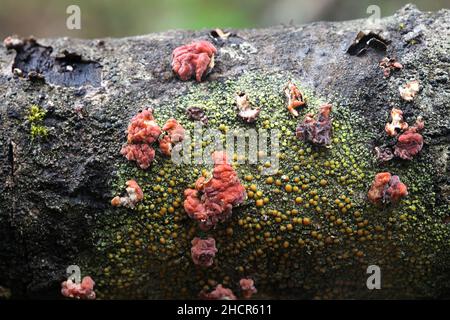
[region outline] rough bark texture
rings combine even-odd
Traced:
[[[171,53],[174,48],[195,39],[209,39],[209,30],[192,32],[175,31],[121,39],[86,40],[68,39],[37,39],[40,45],[53,48],[47,59],[53,59],[53,70],[43,70],[45,82],[32,76],[29,81],[13,75],[13,64],[23,71],[32,70],[30,59],[17,59],[15,50],[0,49],[0,285],[11,289],[13,297],[59,297],[59,283],[64,279],[66,267],[71,264],[90,265],[94,280],[101,280],[103,268],[92,263],[97,257],[95,233],[103,226],[97,222],[109,215],[115,219],[109,204],[118,173],[117,168],[126,162],[119,153],[129,119],[144,106],[164,106],[199,85],[191,81],[183,82],[175,78],[170,67]],[[355,119],[364,119],[359,129],[372,134],[363,142],[369,151],[386,139],[383,129],[392,106],[401,107],[411,125],[416,116],[422,115],[426,122],[425,147],[418,159],[400,166],[421,166],[418,179],[432,179],[420,196],[427,199],[426,212],[415,215],[427,227],[402,231],[403,225],[380,222],[392,235],[407,233],[414,236],[409,241],[417,244],[398,251],[397,271],[385,277],[403,277],[406,288],[394,285],[378,292],[366,290],[365,282],[351,283],[357,269],[362,275],[354,278],[365,280],[365,267],[378,261],[331,262],[327,267],[342,266],[335,274],[315,269],[316,253],[303,255],[298,264],[307,268],[300,273],[325,283],[312,290],[310,285],[290,284],[270,289],[258,288],[261,297],[311,298],[316,297],[352,298],[449,297],[450,279],[449,213],[450,195],[449,163],[450,129],[450,10],[444,10],[434,13],[422,13],[412,6],[406,6],[395,15],[380,21],[381,36],[390,41],[385,53],[372,48],[359,57],[345,53],[358,31],[368,29],[367,20],[332,23],[319,22],[301,26],[284,26],[255,30],[236,30],[228,40],[216,44],[219,50],[215,67],[205,83],[222,82],[229,79],[236,79],[245,73],[276,74],[288,72],[313,92],[334,104],[347,105]],[[27,113],[31,104],[38,104],[47,111],[43,124],[50,130],[47,139],[31,138]],[[156,285],[149,285],[145,294],[109,294],[107,289],[102,297],[182,297],[176,293],[165,294],[161,288],[157,262],[152,276]],[[412,78],[420,80],[421,90],[413,104],[402,101],[397,88]],[[385,80],[377,63],[386,55],[398,57],[405,68]],[[82,63],[81,74],[72,80],[58,74],[67,63]],[[406,260],[412,265],[428,260],[426,276],[413,271],[408,275]],[[288,280],[298,271],[292,270],[292,274],[280,275],[273,271],[274,279]],[[200,286],[187,290],[187,297],[195,298],[194,292],[202,290]],[[353,244],[343,241],[339,246],[352,252]],[[65,50],[82,55],[81,60],[74,54],[55,56]],[[145,286],[136,277],[131,287]],[[386,170],[372,162],[375,171]],[[371,246],[375,252],[380,242],[374,242]],[[159,268],[165,269],[165,262],[160,262]]]

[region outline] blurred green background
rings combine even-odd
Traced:
[[[344,20],[368,17],[366,10],[369,5],[380,5],[382,16],[390,15],[409,1],[393,0],[363,0],[359,1],[341,0],[226,0],[222,1],[206,0],[78,0],[0,0],[0,36],[5,37],[12,34],[23,36],[33,35],[37,37],[53,37],[66,36],[86,38],[103,37],[118,37],[143,34],[171,29],[194,29],[224,27],[242,28],[261,27],[291,22],[302,23],[319,20]],[[81,30],[67,30],[66,25],[66,7],[75,4],[81,8]],[[450,0],[417,0],[414,2],[421,10],[432,11],[450,7]]]

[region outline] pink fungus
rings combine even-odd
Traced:
[[[252,279],[246,278],[242,278],[239,283],[242,291],[243,292],[243,296],[245,299],[249,299],[251,298],[253,294],[257,293],[257,290],[254,285],[254,281]]]
[[[137,203],[143,200],[144,195],[142,190],[135,180],[129,180],[126,182],[127,188],[126,187],[127,196],[123,197],[118,196],[114,197],[111,201],[112,206],[123,206],[133,208],[136,204]]]
[[[61,291],[62,295],[69,298],[82,299],[87,299],[91,300],[96,298],[95,290],[93,290],[95,283],[91,277],[87,276],[82,279],[81,283],[74,283],[71,279],[65,280],[67,281],[62,282],[61,287],[62,287]]]
[[[233,293],[230,289],[224,287],[220,284],[218,284],[214,290],[212,292],[208,293],[201,292],[199,297],[209,300],[237,300],[236,296]]]
[[[131,122],[128,127],[128,135],[127,142],[130,144],[145,143],[150,144],[156,141],[161,134],[161,130],[155,121],[153,114],[153,110],[150,108],[140,112],[132,118]]]
[[[395,175],[393,176],[388,172],[377,173],[374,180],[368,193],[368,198],[372,203],[377,204],[385,203],[390,202],[398,202],[400,199],[408,194],[406,185],[401,182],[398,176]]]
[[[184,140],[185,134],[185,130],[175,119],[171,118],[165,124],[162,129],[168,133],[160,141],[160,148],[163,154],[170,156],[172,149],[175,144],[179,143]]]
[[[294,116],[296,117],[298,116],[298,112],[295,108],[305,105],[306,103],[302,93],[299,90],[295,84],[291,82],[289,82],[286,89],[285,88],[285,93],[288,99],[288,104],[287,108],[290,113]]]
[[[172,69],[182,81],[186,81],[194,77],[198,83],[214,66],[214,56],[217,52],[217,50],[209,41],[195,41],[190,44],[181,46],[173,50],[172,57]]]
[[[316,120],[313,114],[307,114],[303,122],[299,124],[296,130],[296,134],[297,138],[305,141],[309,141],[315,144],[320,145],[328,145],[331,141],[331,136],[332,126],[331,119],[329,115],[331,111],[332,106],[329,104],[325,104],[320,107],[318,119]]]
[[[403,68],[403,66],[401,63],[397,62],[395,58],[384,57],[380,62],[379,65],[383,71],[384,77],[389,77],[392,71],[397,70],[399,70]]]
[[[128,144],[123,146],[121,150],[121,154],[125,156],[129,161],[136,161],[141,169],[146,169],[149,167],[155,156],[155,150],[147,144]]]
[[[191,250],[191,256],[193,260],[194,264],[205,267],[208,267],[212,265],[214,261],[213,262],[214,257],[218,250],[215,245],[215,239],[213,238],[202,239],[195,237],[191,242],[192,245]]]
[[[186,189],[184,193],[185,197],[184,208],[187,214],[193,219],[199,221],[201,229],[207,230],[216,225],[219,221],[223,221],[230,217],[232,212],[232,208],[245,200],[246,194],[244,186],[240,182],[236,172],[227,162],[226,153],[219,151],[215,151],[212,155],[214,166],[211,177],[207,179],[200,177],[195,184],[195,189]]]

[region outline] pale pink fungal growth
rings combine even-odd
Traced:
[[[419,82],[418,80],[414,80],[412,81],[407,83],[403,86],[400,86],[399,89],[400,94],[402,98],[406,101],[412,101],[418,92],[419,90]]]
[[[404,121],[403,120],[403,112],[399,109],[394,108],[391,110],[391,114],[392,122],[390,123],[386,123],[385,130],[388,135],[392,136],[396,136],[400,131],[404,131],[408,128],[408,124]]]
[[[302,93],[299,90],[296,85],[291,82],[289,82],[286,89],[285,90],[286,97],[288,98],[288,104],[287,108],[290,113],[294,116],[297,117],[299,112],[295,109],[306,104],[306,102],[304,98]]]
[[[129,161],[136,161],[141,169],[146,169],[149,167],[155,156],[155,150],[147,144],[128,144],[123,146],[121,150],[121,154],[125,156]]]
[[[62,287],[61,291],[62,295],[69,298],[82,299],[87,299],[91,300],[96,298],[95,290],[93,290],[95,283],[91,277],[87,276],[82,279],[81,283],[74,283],[70,278],[66,281],[62,282],[61,287]]]
[[[217,151],[212,154],[214,165],[211,177],[207,179],[200,177],[195,184],[195,189],[186,189],[184,193],[185,197],[184,208],[187,214],[193,219],[199,221],[201,230],[207,230],[214,226],[219,222],[225,220],[231,216],[232,208],[245,200],[246,194],[245,188],[240,182],[236,172],[227,162],[226,153]]]
[[[214,66],[214,56],[217,52],[217,50],[209,41],[195,41],[190,44],[181,46],[173,50],[172,57],[172,69],[183,82],[195,77],[197,82],[200,82],[207,72],[211,70]]]
[[[150,144],[156,141],[161,134],[161,130],[155,121],[153,115],[153,111],[150,107],[149,109],[144,110],[132,118],[131,122],[128,127],[128,135],[127,140],[128,144],[132,144],[145,143]]]
[[[205,267],[208,267],[212,265],[214,261],[213,262],[214,257],[218,250],[215,245],[215,239],[213,238],[202,239],[195,237],[191,242],[192,245],[191,250],[191,256],[194,264]]]
[[[244,93],[238,93],[236,96],[236,103],[238,110],[238,114],[245,122],[249,123],[254,122],[257,118],[260,112],[260,108],[252,108],[249,101],[248,96]]]
[[[162,129],[167,132],[168,135],[165,135],[160,141],[160,148],[163,154],[170,156],[172,149],[174,145],[183,141],[185,136],[185,130],[175,119],[171,118],[165,124]]]
[[[242,291],[243,292],[243,296],[245,299],[249,299],[251,298],[253,294],[257,293],[257,290],[254,285],[254,281],[252,279],[246,278],[242,278],[239,283]]]
[[[394,152],[395,156],[399,157],[406,160],[410,160],[422,150],[423,146],[423,137],[418,131],[422,130],[424,126],[424,122],[419,118],[416,122],[415,126],[410,128],[398,137],[398,140],[394,148]]]
[[[296,137],[302,140],[311,142],[318,145],[328,145],[331,141],[332,122],[330,116],[332,106],[329,104],[325,104],[320,107],[319,111],[319,115],[317,120],[315,119],[313,114],[307,114],[303,122],[299,124],[296,130]]]
[[[212,292],[208,293],[200,293],[200,297],[201,297],[208,300],[237,300],[236,296],[233,293],[230,289],[224,287],[220,284],[218,284],[214,290]]]
[[[375,204],[380,204],[390,202],[398,202],[400,199],[408,194],[406,185],[401,182],[398,176],[395,175],[393,176],[388,172],[377,173],[374,180],[368,193],[368,200]]]
[[[399,70],[403,68],[403,66],[401,63],[397,62],[395,58],[384,57],[380,62],[379,65],[383,71],[384,77],[389,77],[392,71],[397,70]]]
[[[142,190],[135,180],[129,180],[126,182],[127,188],[126,187],[127,196],[123,197],[118,196],[114,197],[111,201],[112,206],[126,206],[124,207],[134,208],[137,203],[143,200],[144,195]]]

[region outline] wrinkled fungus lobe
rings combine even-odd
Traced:
[[[219,151],[215,151],[212,155],[214,166],[211,177],[207,179],[203,176],[198,179],[195,185],[195,189],[186,189],[184,193],[185,197],[184,206],[186,213],[193,219],[199,221],[201,229],[207,230],[216,225],[219,221],[223,221],[230,217],[232,212],[233,207],[243,202],[246,196],[246,192],[244,187],[240,182],[236,172],[227,162],[226,153]]]
[[[396,136],[400,131],[404,131],[408,128],[408,124],[403,120],[403,112],[399,109],[394,108],[391,110],[391,114],[392,122],[390,123],[386,123],[385,129],[386,133],[390,136]]]
[[[179,143],[184,140],[185,134],[185,130],[175,119],[171,118],[166,123],[162,128],[167,134],[161,139],[159,143],[161,151],[164,155],[170,156],[172,149],[175,144]]]
[[[87,299],[91,300],[96,298],[96,294],[94,290],[93,290],[95,283],[91,277],[87,276],[82,279],[81,283],[74,283],[70,278],[66,281],[62,282],[61,287],[62,287],[61,291],[62,295],[69,298],[82,299]]]
[[[285,93],[288,99],[288,104],[287,108],[290,113],[294,116],[296,117],[299,115],[297,110],[295,109],[298,107],[305,105],[306,103],[302,93],[299,90],[296,85],[291,82],[289,82],[287,88],[285,89]]]
[[[388,172],[377,173],[374,180],[368,193],[368,198],[372,203],[376,204],[380,204],[390,202],[394,203],[399,201],[400,199],[408,194],[406,185],[401,182],[398,176],[395,175],[393,176]]]
[[[399,157],[406,160],[410,160],[422,150],[423,146],[423,136],[417,131],[421,131],[424,127],[424,122],[419,118],[414,126],[410,128],[400,135],[396,144],[394,148],[394,152],[395,156]]]
[[[318,119],[316,120],[313,114],[307,114],[303,122],[299,124],[296,130],[296,134],[297,138],[305,141],[309,141],[315,144],[320,145],[328,145],[331,141],[331,136],[332,126],[331,119],[329,115],[331,111],[331,104],[325,104],[320,107]]]
[[[251,298],[253,294],[257,293],[257,290],[254,285],[254,281],[252,279],[246,278],[242,278],[239,283],[242,291],[243,292],[243,296],[245,299],[249,299]]]
[[[151,108],[144,110],[132,118],[131,122],[128,127],[128,133],[127,142],[130,144],[144,143],[151,144],[157,140],[161,133],[161,129],[157,124],[153,116],[153,111]]]
[[[126,187],[127,196],[123,197],[118,196],[114,197],[111,201],[112,206],[123,206],[132,208],[136,205],[135,204],[143,200],[144,195],[142,190],[135,180],[129,180],[126,182],[127,188]]]
[[[206,115],[204,110],[202,108],[193,106],[195,107],[190,107],[186,109],[186,113],[189,119],[199,121],[205,125],[209,124],[208,123],[208,119]]]
[[[125,156],[129,161],[136,161],[138,165],[141,169],[146,169],[149,167],[155,156],[155,150],[147,144],[130,144],[123,146],[121,150],[121,154]]]
[[[208,293],[203,293],[203,291],[200,295],[201,298],[209,300],[237,300],[236,296],[233,293],[230,289],[224,287],[220,284],[218,284],[214,290],[212,292]]]
[[[214,261],[214,257],[218,250],[215,245],[215,239],[213,238],[202,239],[195,237],[191,242],[192,245],[191,250],[191,256],[194,264],[205,267],[208,267],[212,265]]]
[[[214,67],[214,56],[217,52],[217,50],[209,41],[195,41],[190,44],[177,47],[172,54],[172,69],[183,82],[195,77],[197,82],[200,82],[207,72]]]

